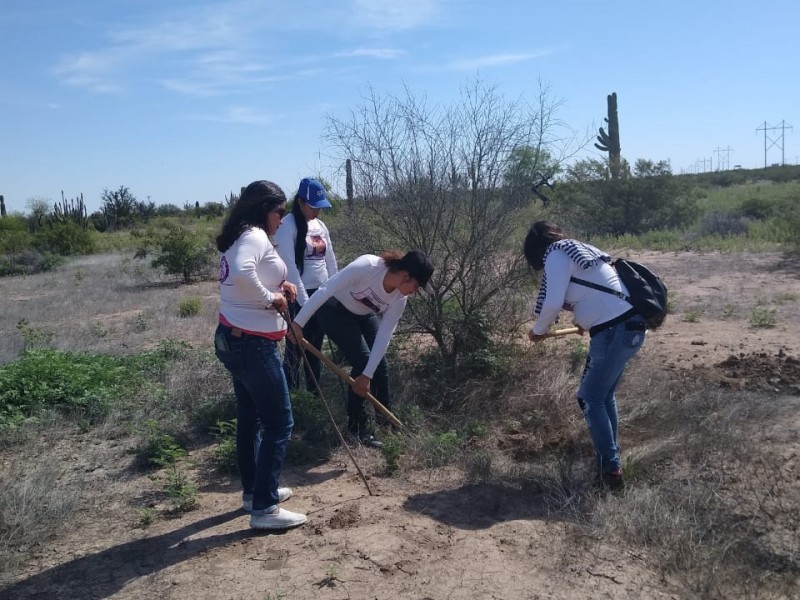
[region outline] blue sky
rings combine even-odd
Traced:
[[[764,165],[764,133],[759,126],[794,125],[783,137],[786,163],[798,163],[800,152],[800,6],[795,0],[669,1],[408,0],[3,0],[0,17],[0,189],[10,210],[25,211],[28,198],[60,199],[62,189],[69,199],[83,193],[90,211],[99,208],[102,191],[126,185],[139,200],[178,204],[215,201],[255,179],[273,179],[291,196],[302,177],[319,173],[336,183],[340,168],[322,137],[328,115],[344,117],[359,104],[368,84],[380,95],[401,94],[404,85],[433,102],[452,103],[462,87],[479,75],[508,98],[536,98],[540,78],[563,103],[556,115],[578,132],[603,125],[607,93],[618,93],[622,155],[628,159],[670,160],[674,172],[717,167],[718,157],[748,169]],[[768,150],[768,163],[781,161],[779,144]],[[780,131],[772,130],[768,145],[780,139]],[[601,157],[590,145],[585,154]]]

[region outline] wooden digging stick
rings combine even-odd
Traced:
[[[303,348],[317,357],[330,369],[346,383],[352,386],[354,381],[347,372],[342,369],[304,338],[302,340]],[[389,420],[389,422],[398,427],[404,429],[405,427],[401,421],[390,411],[377,400],[372,394],[368,392],[366,397],[381,414]]]
[[[550,331],[545,335],[548,337],[558,337],[562,336],[576,333],[580,333],[580,327],[571,327],[569,328],[565,328],[557,330]]]

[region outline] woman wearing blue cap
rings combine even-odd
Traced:
[[[393,333],[404,311],[408,296],[427,285],[434,270],[426,255],[421,250],[411,250],[404,255],[398,252],[387,252],[379,256],[368,254],[360,256],[321,286],[302,308],[291,325],[293,335],[303,336],[303,328],[315,314],[324,332],[344,355],[352,367],[351,375],[354,379],[348,398],[348,431],[365,446],[382,447],[371,430],[364,405],[364,398],[371,388],[374,395],[386,408],[391,408],[388,371],[384,356]]]
[[[297,299],[289,305],[290,316],[294,317],[315,291],[338,271],[336,260],[328,228],[318,217],[322,209],[331,207],[322,184],[315,179],[305,178],[301,181],[293,202],[291,213],[285,216],[275,237],[278,252],[288,267],[287,280],[297,287]],[[290,390],[300,388],[299,366],[303,362],[297,346],[287,338],[283,366]],[[324,334],[316,318],[311,317],[303,329],[304,337],[319,350],[322,345]],[[320,360],[309,352],[308,359],[314,377],[319,380],[321,369]],[[307,390],[317,393],[310,374],[305,372]]]

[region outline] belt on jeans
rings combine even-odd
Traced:
[[[590,328],[589,333],[591,337],[601,332],[627,320],[638,313],[634,309],[630,309],[630,310],[606,322],[597,325]],[[630,324],[632,326],[625,329],[636,330],[639,324]],[[641,330],[645,330],[645,324],[641,323]]]

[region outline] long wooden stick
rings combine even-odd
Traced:
[[[569,328],[565,328],[557,330],[549,331],[546,335],[546,337],[558,337],[571,334],[580,333],[580,327],[571,327]]]
[[[351,386],[355,381],[347,372],[342,369],[304,338],[302,341],[303,348],[317,357],[330,369],[346,383]],[[380,413],[384,416],[394,425],[404,429],[403,423],[376,398],[372,394],[368,392],[366,397]]]

